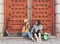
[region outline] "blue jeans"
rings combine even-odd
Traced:
[[[31,39],[32,38],[32,34],[29,33],[31,32],[26,32],[21,35],[24,37],[29,37]]]

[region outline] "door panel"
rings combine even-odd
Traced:
[[[54,33],[54,0],[32,0],[32,22],[34,22],[32,23],[34,26],[36,19],[38,19],[41,20],[41,22],[43,26],[43,32],[48,32],[53,34]],[[34,24],[33,23],[34,23]]]
[[[5,17],[5,29],[4,29],[6,32],[7,21],[8,23],[8,32],[14,34],[18,33],[22,31],[23,21],[23,20],[27,18],[27,10],[28,12],[27,4],[27,0],[5,0],[5,13],[4,11],[5,15],[4,13]]]

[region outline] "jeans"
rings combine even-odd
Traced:
[[[31,39],[32,38],[32,34],[30,32],[26,32],[21,35],[24,37],[29,37]]]

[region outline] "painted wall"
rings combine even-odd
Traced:
[[[56,24],[55,22],[56,26],[55,28],[56,30],[57,36],[60,35],[60,0],[55,0],[55,11],[56,19],[55,17],[56,22],[55,20]],[[0,0],[0,36],[1,38],[3,34],[4,24],[4,0]]]

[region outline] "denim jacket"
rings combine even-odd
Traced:
[[[39,29],[37,30],[42,30],[42,25],[37,25],[39,26],[36,25],[35,24],[31,30],[31,33],[33,33],[33,30]]]

